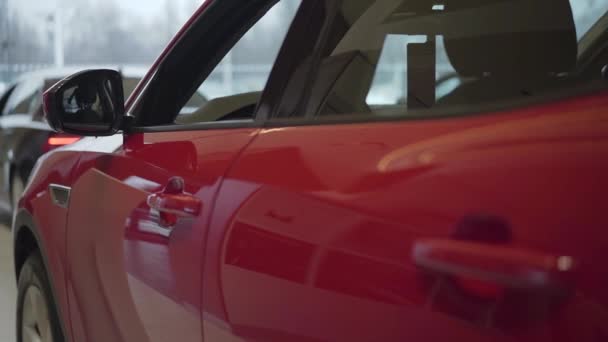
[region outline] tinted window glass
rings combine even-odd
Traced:
[[[12,86],[6,90],[0,98],[0,115],[2,115],[4,114],[4,110],[7,104],[9,98],[13,92],[15,88],[15,86]]]
[[[38,79],[32,78],[18,84],[10,96],[4,109],[4,114],[24,114],[33,113],[36,99],[36,97],[41,95],[41,91],[43,84],[42,80]]]
[[[252,119],[255,109],[288,30],[297,10],[301,0],[282,0],[277,3],[260,18],[238,41],[201,85],[198,90],[181,111],[176,120],[178,124],[247,119]]]
[[[321,57],[310,66],[312,82],[306,98],[297,113],[312,118],[351,115],[370,115],[382,117],[397,117],[437,108],[469,108],[491,104],[509,103],[514,100],[532,98],[603,78],[599,69],[585,74],[577,62],[579,46],[578,41],[608,9],[608,0],[595,1],[592,5],[588,0],[486,0],[435,1],[393,0],[360,1],[326,1],[338,5],[336,11],[329,16],[328,24],[319,38]],[[589,14],[589,7],[595,13]]]
[[[142,78],[132,77],[123,77],[123,82],[124,98],[127,99],[131,94],[140,81],[141,79]]]

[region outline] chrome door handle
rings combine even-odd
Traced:
[[[161,225],[168,228],[172,228],[177,222],[178,218],[183,217],[194,217],[199,216],[202,210],[202,201],[193,195],[184,191],[184,180],[180,177],[174,177],[169,180],[167,185],[164,189],[157,193],[152,194],[147,197],[147,203],[149,207],[159,212],[160,216]]]

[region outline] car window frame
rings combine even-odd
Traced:
[[[11,84],[2,95],[0,98],[0,117],[4,116],[5,114],[5,109],[12,94],[17,87],[17,84]]]
[[[152,113],[147,111],[150,99],[163,88],[171,88],[176,83],[167,83],[167,70],[185,47],[193,41],[201,41],[201,37],[211,34],[224,37],[230,36],[229,40],[224,38],[220,48],[212,50],[214,54],[206,58],[201,67],[202,70],[192,90],[193,95],[201,84],[219,64],[223,58],[234,46],[250,28],[254,26],[267,12],[281,0],[255,0],[256,7],[250,8],[259,15],[249,15],[245,24],[241,25],[229,33],[218,34],[218,26],[212,24],[214,16],[225,14],[234,15],[234,7],[243,7],[241,2],[237,0],[215,0],[197,17],[154,70],[150,71],[153,75],[152,77],[135,96],[136,100],[127,114],[133,124],[125,128],[125,133],[166,132],[237,128],[247,128],[262,127],[269,116],[265,106],[259,106],[263,103],[268,103],[268,99],[275,98],[266,91],[269,84],[274,83],[274,79],[286,76],[274,72],[276,66],[282,58],[282,54],[291,32],[302,7],[308,0],[302,1],[288,30],[272,68],[253,116],[252,120],[237,120],[176,124],[167,122],[160,124],[149,124],[145,119],[159,115],[159,112]],[[191,91],[187,91],[188,96],[184,96],[186,104],[190,97]],[[180,66],[180,71],[189,70],[184,66]],[[165,120],[174,115],[165,114]],[[207,51],[203,46],[198,49]],[[195,57],[187,57],[191,59]]]
[[[322,50],[329,37],[332,20],[331,11],[337,9],[343,0],[311,0],[310,3],[316,3],[315,8],[325,8],[329,12],[325,15],[317,13],[313,15],[323,17],[322,29],[317,38],[310,38],[315,42],[299,42],[299,44],[316,47],[305,56],[298,58],[292,54],[293,59],[290,63],[290,71],[292,72],[300,67],[307,58],[312,58],[311,66],[303,73],[308,75],[307,80],[296,90],[286,89],[281,95],[282,100],[276,100],[264,127],[269,128],[348,124],[396,122],[463,118],[482,115],[492,115],[526,109],[537,105],[541,106],[558,101],[564,101],[583,96],[593,96],[599,94],[608,94],[608,81],[602,80],[592,81],[576,87],[566,88],[557,90],[530,98],[512,99],[485,104],[479,104],[473,107],[459,105],[419,110],[408,110],[407,115],[388,117],[373,115],[347,115],[331,117],[308,117],[305,108],[312,89],[314,85],[313,77],[321,63]],[[296,97],[298,105],[293,111],[282,108],[282,101],[288,100],[293,103]],[[283,80],[282,87],[290,81]]]

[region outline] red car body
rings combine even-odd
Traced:
[[[607,214],[608,172],[608,91],[602,90],[516,109],[435,120],[217,129],[167,132],[139,132],[84,140],[48,154],[39,162],[14,218],[17,271],[33,244],[41,249],[50,277],[64,332],[69,341],[225,341],[248,340],[291,341],[347,340],[480,341],[608,341],[608,251]],[[150,194],[171,194],[166,187],[176,175],[184,180],[183,194],[200,213],[188,218],[177,218],[151,209]],[[127,103],[127,112],[189,26],[214,2],[208,0],[160,57]],[[62,186],[69,188],[69,208],[57,205]],[[174,220],[173,229],[166,229],[165,220]]]

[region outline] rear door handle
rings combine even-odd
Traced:
[[[170,226],[174,225],[178,217],[195,217],[200,215],[202,208],[202,202],[198,198],[191,194],[185,192],[184,187],[184,180],[180,177],[172,177],[169,181],[166,187],[160,192],[149,195],[147,199],[147,203],[149,207],[156,210],[161,214],[161,218],[163,225]]]
[[[563,291],[571,288],[574,281],[575,262],[570,256],[557,256],[497,245],[485,244],[474,242],[451,240],[429,239],[415,241],[412,258],[417,266],[428,271],[458,278],[474,279],[500,285],[510,289],[533,290],[548,290]]]

